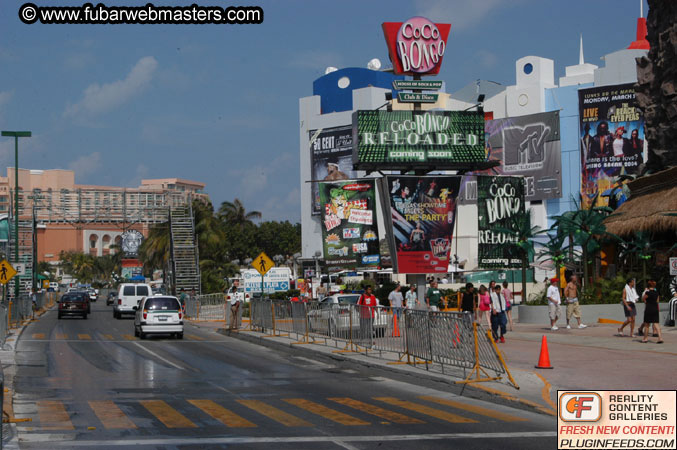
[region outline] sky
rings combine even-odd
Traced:
[[[380,58],[385,68],[390,65],[380,23],[423,15],[435,22],[453,24],[439,78],[445,82],[451,93],[480,78],[511,85],[515,82],[515,60],[531,54],[555,60],[555,79],[564,75],[564,66],[578,64],[579,34],[583,35],[586,61],[602,66],[601,56],[626,47],[634,40],[641,0],[421,0],[354,1],[292,0],[240,2],[234,5],[262,6],[265,22],[254,25],[26,25],[19,20],[18,9],[24,2],[2,0],[0,7],[0,130],[31,130],[34,136],[20,141],[19,167],[30,169],[73,169],[78,184],[139,187],[141,179],[177,177],[204,182],[215,209],[224,201],[241,200],[247,210],[260,210],[264,220],[300,221],[299,138],[298,98],[312,95],[312,82],[324,74],[325,67],[364,67],[371,58]],[[0,173],[6,175],[5,167],[14,166],[14,143],[10,138],[0,138]],[[219,0],[188,2],[154,0],[155,5],[232,5]],[[79,6],[86,2],[32,0],[37,5]],[[147,4],[120,0],[104,2],[107,6]]]

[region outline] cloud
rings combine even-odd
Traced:
[[[452,33],[456,30],[466,30],[474,27],[491,14],[495,12],[502,7],[507,7],[514,6],[514,1],[496,0],[416,0],[416,10],[419,15],[429,18],[431,21],[439,23],[452,23]]]
[[[74,53],[69,55],[64,58],[62,63],[65,70],[72,71],[79,71],[84,69],[94,64],[95,60],[94,56],[90,53],[85,53],[82,52],[78,53]]]
[[[293,189],[290,189],[286,195],[274,196],[274,195],[267,199],[261,211],[263,215],[262,219],[265,221],[272,220],[290,220],[292,223],[300,221],[300,213],[301,209],[300,204],[300,191],[297,187]]]
[[[231,171],[232,176],[240,178],[240,189],[246,194],[241,197],[250,198],[257,197],[257,194],[268,191],[269,181],[276,175],[286,173],[290,165],[293,161],[293,157],[291,153],[283,153],[268,164],[252,166],[247,168],[234,170]]]
[[[12,91],[0,91],[0,108],[1,108],[10,101],[11,97],[12,97],[13,93]]]
[[[92,84],[86,88],[83,94],[83,98],[77,103],[67,106],[63,114],[66,117],[72,117],[80,115],[94,115],[101,114],[114,109],[125,103],[144,90],[148,85],[153,77],[158,65],[157,61],[153,56],[148,56],[140,59],[124,79],[101,85],[97,83]]]
[[[91,172],[95,172],[102,167],[101,154],[98,152],[94,152],[90,154],[82,156],[76,159],[68,164],[68,168],[74,171],[76,176],[79,178],[82,177],[89,177],[91,174]]]
[[[319,50],[307,50],[296,52],[289,58],[288,66],[294,68],[308,70],[324,70],[327,66],[343,67],[343,56],[335,52],[330,52]]]
[[[496,54],[486,50],[481,50],[476,53],[480,65],[486,68],[492,68],[496,66],[498,62],[498,58]]]

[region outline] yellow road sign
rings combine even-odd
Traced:
[[[9,282],[17,273],[17,272],[7,260],[3,260],[0,263],[0,284],[5,284]]]
[[[274,266],[274,262],[263,252],[252,261],[252,267],[259,272],[263,276]]]

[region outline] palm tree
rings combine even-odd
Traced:
[[[148,236],[141,245],[139,251],[139,258],[145,266],[151,269],[166,269],[170,255],[171,240],[169,223],[165,222],[156,225],[150,229]]]
[[[219,217],[227,223],[242,227],[243,227],[247,224],[253,224],[253,221],[263,218],[261,212],[255,211],[248,212],[246,211],[242,202],[237,198],[232,202],[224,201],[221,205],[218,212]]]
[[[547,233],[548,241],[539,245],[543,245],[538,254],[539,259],[543,261],[552,261],[555,267],[556,274],[559,274],[560,268],[566,258],[565,253],[566,249],[564,245],[566,238],[564,235]]]

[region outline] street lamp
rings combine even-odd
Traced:
[[[18,137],[31,137],[32,133],[29,131],[2,131],[1,134],[4,137],[15,137],[15,197],[14,201],[15,223],[15,250],[14,248],[15,263],[18,263],[19,259],[18,246],[19,248],[19,234],[18,230],[19,212],[18,175]],[[19,281],[19,277],[15,277],[15,302],[18,299],[20,282]]]

